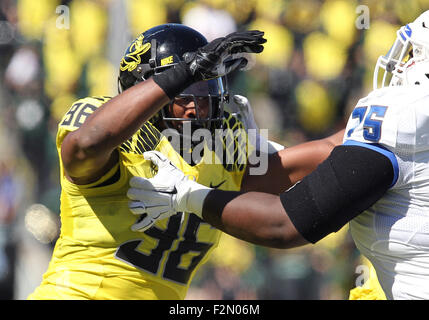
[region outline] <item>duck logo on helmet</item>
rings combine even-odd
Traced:
[[[120,71],[127,71],[132,72],[141,62],[141,56],[148,51],[151,47],[150,42],[143,44],[144,36],[142,33],[129,47],[128,51],[122,59],[120,65]]]

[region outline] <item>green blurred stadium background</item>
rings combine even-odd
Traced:
[[[270,138],[287,146],[327,135],[344,126],[350,110],[359,98],[371,90],[374,65],[379,55],[386,53],[396,36],[395,31],[401,25],[413,20],[423,11],[429,9],[429,0],[369,0],[365,1],[343,0],[205,0],[196,1],[176,0],[37,0],[0,0],[0,295],[0,299],[24,299],[38,285],[45,270],[59,230],[59,192],[58,163],[55,146],[56,125],[75,99],[90,95],[115,95],[119,62],[129,42],[141,32],[155,25],[168,22],[185,23],[205,34],[209,40],[233,31],[256,28],[264,31],[268,41],[262,54],[256,57],[251,71],[232,74],[229,84],[231,93],[249,96],[259,127],[270,129]],[[288,251],[272,250],[247,244],[225,235],[210,261],[197,275],[188,294],[188,299],[346,299],[358,276],[354,269],[362,262],[345,228],[316,245]],[[360,5],[367,6],[370,14],[369,29],[360,29],[355,25],[361,14]]]

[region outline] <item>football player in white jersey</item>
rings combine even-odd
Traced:
[[[358,102],[349,119],[344,136],[344,144],[335,148],[327,159],[316,170],[279,196],[256,192],[238,192],[213,190],[188,179],[163,156],[154,152],[145,153],[146,159],[152,160],[158,167],[158,174],[150,180],[135,176],[130,182],[131,187],[128,193],[137,214],[144,214],[161,219],[181,211],[194,212],[217,228],[240,239],[261,245],[280,248],[289,248],[316,242],[350,222],[351,232],[358,248],[375,267],[379,281],[388,299],[429,299],[429,10],[414,21],[399,29],[395,43],[387,54],[379,58],[374,75],[374,91]]]

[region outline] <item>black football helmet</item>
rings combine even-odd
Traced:
[[[140,34],[130,45],[120,63],[120,72],[118,80],[119,93],[154,75],[162,72],[183,60],[183,53],[192,52],[208,43],[205,37],[195,30],[184,25],[170,23],[154,27]],[[152,122],[163,121],[166,128],[173,128],[172,121],[190,121],[193,128],[206,128],[212,130],[221,127],[224,116],[224,103],[228,102],[228,95],[225,77],[206,81],[202,81],[192,85],[175,98],[179,104],[189,102],[193,100],[196,108],[196,119],[173,118],[168,111],[169,104],[163,108],[153,117]],[[200,110],[204,106],[206,111],[204,118]]]

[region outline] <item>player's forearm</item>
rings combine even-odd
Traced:
[[[76,133],[78,135],[77,139],[78,147],[90,157],[102,153],[110,153],[118,146],[128,139],[148,120],[161,108],[168,103],[169,99],[162,89],[153,81],[150,79],[134,86],[115,97],[101,107],[92,114]]]
[[[215,227],[239,239],[259,245],[276,248],[290,248],[309,243],[301,237],[288,217],[282,205],[278,196],[256,192],[243,193],[228,191],[213,190],[207,196],[204,201],[203,211],[202,215],[205,220]]]
[[[332,144],[334,147],[342,144],[343,143],[344,131],[345,133],[345,128],[341,130],[340,130],[332,135],[324,139],[328,143]]]
[[[113,151],[118,146],[128,139],[149,119],[170,100],[162,89],[153,80],[147,80],[125,91],[102,106],[89,116],[79,129],[67,135],[62,144],[61,155],[66,174],[76,183],[88,183],[95,180],[106,172],[115,162]]]
[[[344,130],[340,131],[326,138],[312,141],[288,148],[283,149],[276,153],[270,155],[268,159],[268,169],[265,175],[255,176],[246,175],[243,180],[242,187],[242,191],[255,191],[266,192],[274,194],[278,194],[286,190],[302,179],[316,169],[319,164],[327,158],[335,146],[341,144]]]
[[[142,82],[128,89],[101,107],[92,114],[79,129],[70,134],[64,139],[61,152],[64,168],[70,177],[78,177],[82,181],[91,180],[100,176],[99,170],[111,161],[114,149],[128,139],[149,119],[166,104],[196,80],[186,63],[182,62],[173,67]]]
[[[335,147],[342,144],[344,129],[343,129],[328,137],[321,139],[307,142],[303,144],[287,149],[281,150],[279,154],[281,164],[280,173],[277,173],[283,175],[287,174],[290,181],[290,183],[283,186],[287,189],[315,170],[319,164],[323,162],[330,154]]]

